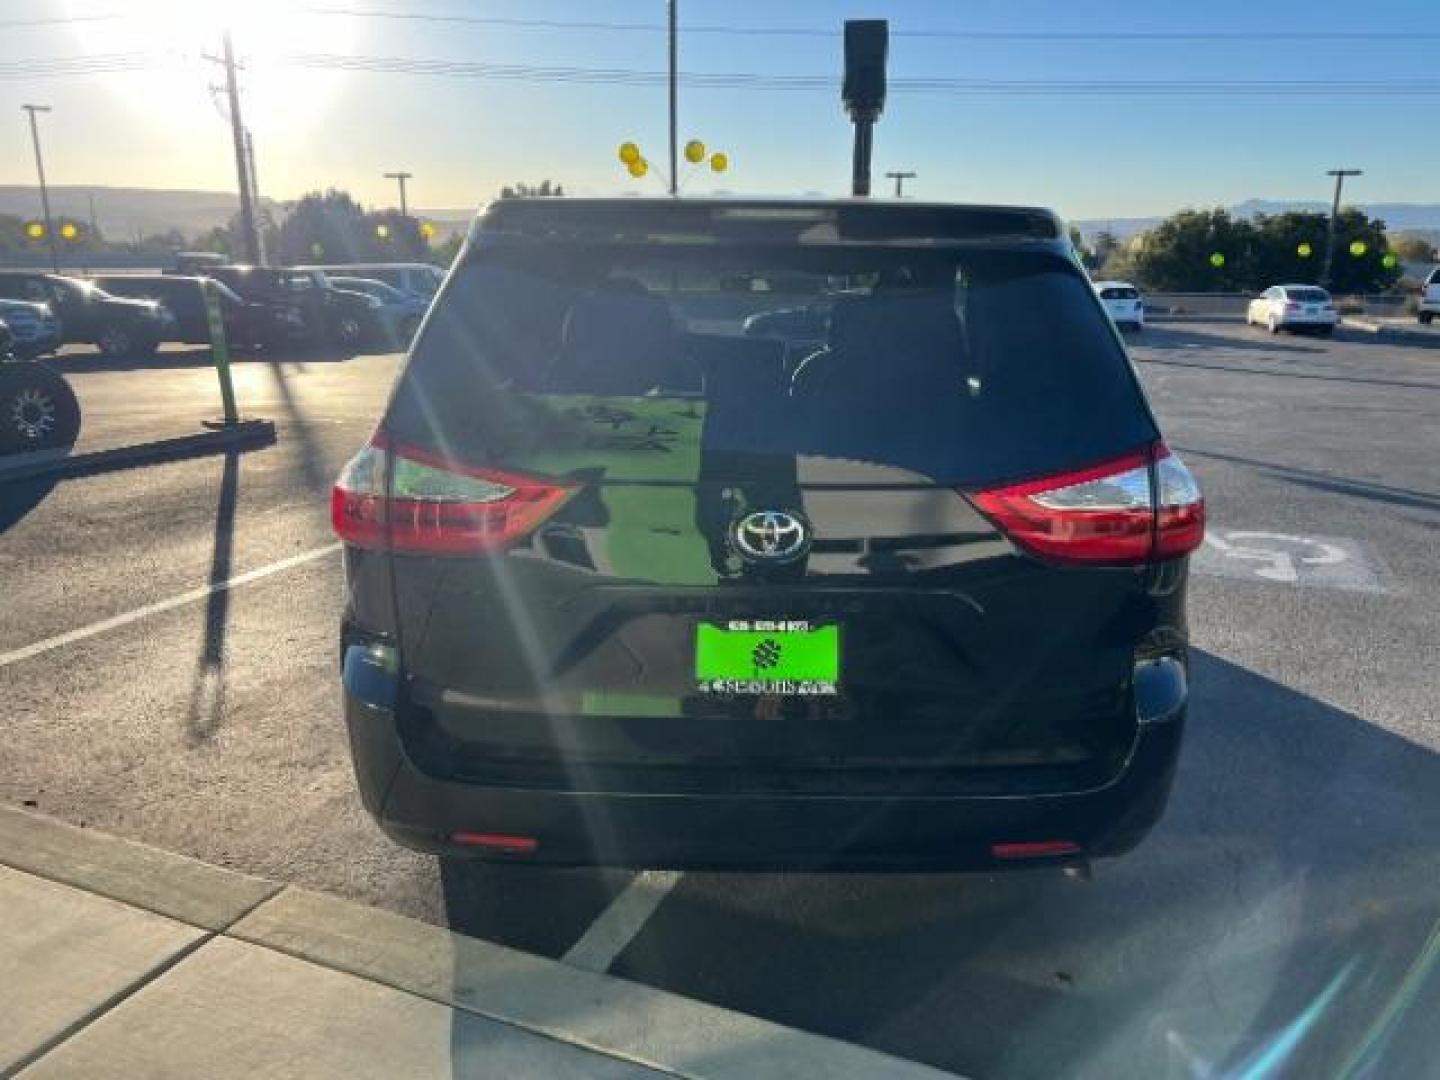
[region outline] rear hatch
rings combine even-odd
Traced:
[[[342,479],[336,522],[350,542],[388,550],[407,699],[403,736],[421,767],[448,777],[589,788],[894,789],[908,781],[961,788],[1071,788],[1110,776],[1133,740],[1128,694],[1137,641],[1156,621],[1147,591],[1155,540],[1150,482],[1156,470],[1157,430],[1087,281],[1058,245],[1029,242],[952,244],[808,243],[688,233],[662,238],[497,238],[473,245],[437,301],[375,441]],[[824,330],[798,325],[793,342],[755,316],[800,308],[820,312]]]

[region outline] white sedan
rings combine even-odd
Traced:
[[[1246,316],[1247,325],[1265,326],[1272,333],[1278,333],[1282,330],[1307,331],[1325,335],[1331,334],[1339,320],[1338,313],[1331,296],[1326,290],[1312,285],[1282,285],[1271,287],[1249,303]]]
[[[1145,320],[1144,301],[1138,289],[1131,284],[1121,281],[1102,281],[1092,284],[1095,290],[1111,319],[1118,327],[1137,331],[1143,329]]]

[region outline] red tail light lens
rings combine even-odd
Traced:
[[[1054,562],[1135,566],[1155,559],[1179,557],[1196,548],[1203,538],[1204,510],[1198,486],[1186,467],[1160,442],[1151,447],[1084,469],[972,494],[972,501],[1021,548]]]
[[[516,474],[476,467],[411,447],[392,445],[381,435],[346,464],[331,493],[332,524],[338,537],[347,544],[369,549],[386,549],[401,553],[453,555],[477,554],[501,550],[525,537],[557,511],[574,492],[574,488]]]

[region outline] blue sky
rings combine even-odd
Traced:
[[[1397,0],[1366,6],[1323,0],[1264,3],[1213,0],[1205,5],[1037,0],[1010,3],[681,0],[681,71],[834,76],[835,86],[812,89],[681,88],[681,134],[729,152],[733,170],[720,180],[703,173],[689,178],[687,191],[844,194],[848,183],[850,129],[837,98],[841,43],[837,37],[687,32],[685,27],[836,30],[847,16],[891,20],[891,79],[1238,81],[1433,80],[1434,96],[1408,91],[1388,97],[1195,97],[892,93],[876,135],[875,172],[904,167],[920,174],[909,191],[926,198],[1046,204],[1071,217],[1131,216],[1257,198],[1325,198],[1328,166],[1359,166],[1367,172],[1346,191],[1362,201],[1440,201],[1440,149],[1432,117],[1440,110],[1439,25],[1433,0]],[[393,202],[393,186],[379,174],[402,167],[414,173],[413,205],[463,208],[483,202],[508,180],[554,178],[579,194],[661,190],[658,174],[637,184],[622,173],[614,147],[629,137],[659,166],[665,157],[665,88],[493,80],[295,68],[284,57],[296,53],[662,72],[666,61],[663,32],[460,24],[297,13],[287,0],[235,0],[211,11],[247,12],[235,28],[240,54],[250,59],[245,102],[257,144],[261,190],[282,199],[323,184],[347,187],[367,202]],[[0,80],[0,116],[10,116],[0,159],[0,184],[34,181],[21,102],[46,101],[56,110],[43,121],[51,183],[230,189],[235,181],[227,130],[206,89],[217,73],[198,56],[214,39],[204,0],[0,0],[5,65],[58,57],[151,55],[144,71]],[[309,6],[417,14],[663,24],[664,0],[314,0]],[[1095,39],[930,38],[899,35],[917,31],[1096,35]],[[1269,31],[1388,33],[1388,39],[1271,40]],[[1189,40],[1133,36],[1193,33],[1249,34],[1245,39]],[[45,26],[15,24],[45,17],[77,20]]]

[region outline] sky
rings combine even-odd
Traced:
[[[816,77],[816,83],[681,86],[679,134],[729,154],[730,171],[681,170],[685,192],[842,195],[848,191],[851,128],[838,100],[843,19],[888,18],[892,92],[874,136],[877,193],[886,170],[914,170],[906,192],[920,198],[1048,205],[1070,218],[1128,217],[1263,198],[1325,199],[1328,167],[1364,168],[1346,194],[1363,202],[1440,202],[1440,141],[1434,137],[1440,94],[1435,0],[1393,0],[1368,6],[1327,0],[1210,0],[1205,5],[1069,0],[903,0],[678,0],[680,73]],[[662,73],[666,67],[663,0],[0,0],[0,185],[35,182],[23,103],[50,104],[41,124],[50,183],[233,190],[236,178],[229,129],[212,94],[222,18],[229,19],[244,70],[242,109],[255,138],[260,191],[280,200],[329,185],[346,188],[368,205],[393,205],[396,188],[383,172],[410,171],[412,208],[465,208],[484,203],[505,183],[551,178],[576,194],[662,193],[666,153],[666,92],[664,84],[594,83],[595,70]],[[505,79],[388,71],[397,59],[522,75]],[[653,167],[639,182],[624,173],[615,149],[625,139],[638,143]],[[946,79],[944,92],[917,92],[902,83]]]

